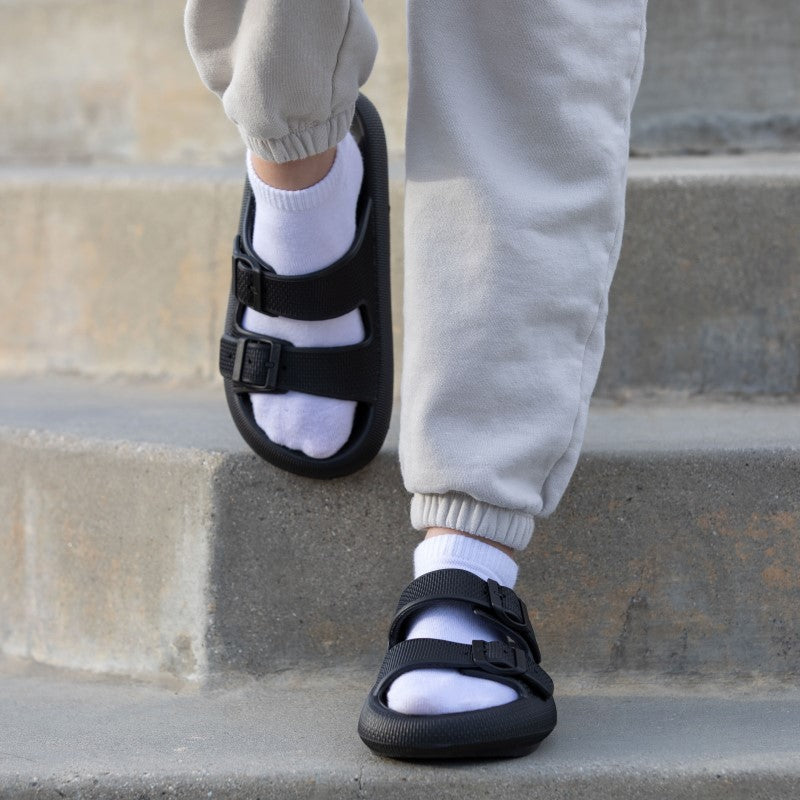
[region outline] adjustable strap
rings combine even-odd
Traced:
[[[382,666],[373,693],[382,699],[393,680],[407,672],[420,669],[451,669],[479,677],[491,676],[496,680],[513,686],[523,682],[530,686],[536,694],[546,699],[553,694],[553,682],[549,675],[533,661],[528,650],[516,645],[495,641],[474,640],[471,645],[461,644],[435,639],[410,639],[394,645],[388,652]]]
[[[220,344],[219,368],[223,377],[232,381],[236,391],[248,393],[271,393],[292,390],[308,394],[375,403],[379,364],[373,341],[347,347],[315,348],[296,348],[288,342],[256,334],[243,333],[238,335],[223,335]]]
[[[485,581],[467,570],[445,569],[425,574],[410,583],[402,593],[389,632],[390,647],[404,639],[404,626],[413,614],[425,607],[444,602],[461,602],[471,606],[516,637],[521,639],[530,647],[535,663],[541,662],[541,656],[525,603],[508,587],[501,586],[494,580]]]
[[[233,264],[233,282],[237,299],[243,304],[264,314],[302,320],[319,320],[339,317],[353,310],[365,301],[366,291],[374,280],[374,254],[365,241],[373,203],[369,198],[364,206],[353,243],[347,253],[332,265],[310,274],[297,276],[282,276],[252,252],[244,252],[240,235],[234,241]]]

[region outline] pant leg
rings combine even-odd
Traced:
[[[519,549],[529,543],[536,516],[553,512],[576,465],[603,350],[608,291],[619,253],[623,225],[630,114],[642,71],[646,0],[495,0],[485,3],[456,0],[409,0],[410,88],[407,135],[405,338],[400,451],[405,484],[412,493],[412,523],[418,528],[441,526],[468,531]]]
[[[377,52],[377,39],[360,0],[304,0],[295,3],[284,0],[188,0],[185,12],[185,27],[188,46],[204,84],[221,97],[226,114],[238,127],[248,148],[263,159],[280,162],[298,159],[322,152],[337,144],[350,128],[359,87],[367,80]]]

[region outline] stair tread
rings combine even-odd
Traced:
[[[202,384],[196,388],[148,381],[101,381],[65,376],[46,379],[38,377],[0,379],[0,428],[43,431],[56,435],[115,441],[127,441],[230,453],[248,452],[229,417],[221,385]],[[599,400],[591,406],[584,450],[588,454],[795,450],[800,449],[800,404],[777,401],[717,401],[680,398],[633,401],[621,405]],[[397,430],[394,424],[383,451],[394,455],[397,448]]]
[[[655,688],[630,684],[583,688],[567,685],[558,693],[559,723],[555,732],[529,758],[456,765],[407,764],[373,757],[358,739],[355,729],[359,709],[373,676],[362,671],[286,672],[267,680],[200,691],[182,691],[40,670],[31,672],[17,663],[0,678],[0,713],[5,729],[0,756],[0,791],[6,797],[44,795],[55,786],[70,797],[137,797],[141,791],[164,788],[173,796],[241,796],[280,797],[309,796],[322,797],[396,797],[398,782],[402,782],[404,797],[478,797],[502,785],[531,797],[596,797],[599,790],[616,797],[687,797],[724,781],[726,797],[747,797],[755,785],[770,789],[769,797],[791,797],[800,777],[800,699],[796,688],[729,693],[718,687]]]
[[[50,370],[100,377],[122,376],[209,380],[215,376],[216,348],[229,288],[231,242],[241,198],[242,164],[234,168],[184,167],[0,167],[0,255],[9,304],[0,318],[0,374],[42,374]],[[736,156],[635,159],[630,162],[625,234],[610,297],[605,356],[595,395],[615,399],[633,392],[679,391],[701,395],[800,396],[800,325],[794,209],[800,196],[800,154],[756,154]],[[400,159],[391,165],[392,269],[396,366],[402,362],[403,242],[403,165]]]
[[[78,164],[0,163],[0,182],[58,182],[81,180],[97,180],[114,181],[166,179],[179,181],[194,180],[243,180],[244,170],[238,166],[159,164]],[[629,161],[628,179],[670,176],[723,177],[730,175],[792,177],[800,171],[800,151],[772,152],[767,151],[732,154],[685,155],[669,155],[644,157],[632,156]],[[404,152],[394,152],[389,166],[393,178],[403,178]]]

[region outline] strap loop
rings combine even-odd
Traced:
[[[246,256],[241,247],[241,241],[238,236],[234,243],[232,262],[236,295],[239,301],[263,314],[271,316],[280,316],[268,307],[271,304],[263,302],[265,275],[275,272],[265,263],[255,264]]]

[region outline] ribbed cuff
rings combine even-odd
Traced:
[[[493,545],[469,537],[456,534],[443,534],[426,539],[417,546],[414,553],[414,577],[417,578],[424,574],[442,569],[460,569],[470,571],[485,581],[491,579],[506,587],[513,588],[518,574],[518,566],[512,558]]]
[[[316,124],[302,130],[290,132],[281,138],[273,139],[265,139],[250,135],[240,129],[241,134],[248,149],[264,160],[280,163],[304,158],[324,152],[333,147],[344,138],[350,129],[355,111],[355,104],[350,108],[335,115],[327,121]]]
[[[534,528],[534,517],[526,513],[505,509],[478,501],[466,495],[451,493],[445,495],[423,494],[414,494],[411,503],[411,523],[414,528],[421,530],[433,527],[442,527],[470,533],[499,543],[516,550],[524,549],[530,541]]]

